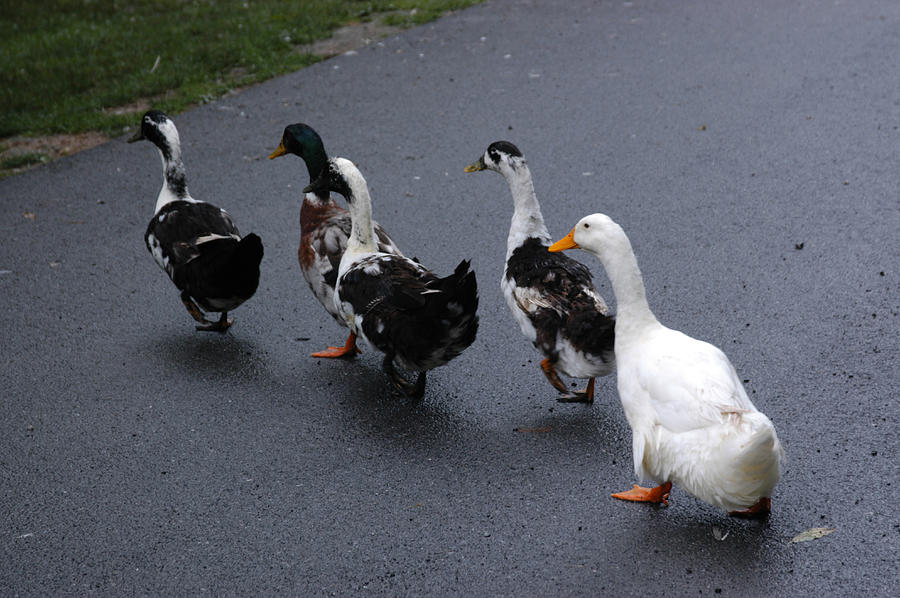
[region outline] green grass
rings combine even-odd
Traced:
[[[190,105],[210,100],[236,87],[264,80],[311,64],[320,58],[298,52],[296,46],[328,37],[332,30],[348,22],[371,19],[385,11],[407,11],[389,15],[390,25],[413,25],[439,17],[444,11],[464,8],[482,0],[125,0],[0,0],[0,132],[0,136],[72,133],[95,130],[117,135],[136,122],[134,114],[112,114],[108,109],[123,106],[143,98],[152,99],[153,107],[175,113]]]
[[[16,154],[6,158],[0,159],[0,171],[10,170],[24,167],[47,162],[49,158],[45,155],[40,153],[25,153],[23,154]]]

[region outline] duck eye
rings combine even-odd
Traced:
[[[584,228],[586,229],[590,228],[590,227],[589,223],[584,223]]]

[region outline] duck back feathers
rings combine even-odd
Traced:
[[[175,201],[167,203],[152,219],[145,234],[145,243],[156,261],[168,274],[179,290],[187,292],[206,311],[225,311],[233,309],[251,297],[258,287],[259,267],[263,254],[261,238],[252,233],[242,238],[230,217],[224,210],[208,203]]]
[[[478,305],[477,286],[474,272],[469,270],[469,262],[465,260],[459,263],[452,275],[440,278],[413,260],[387,254],[374,254],[359,261],[342,276],[340,283],[340,300],[349,304],[359,323],[360,332],[371,344],[394,359],[400,366],[413,371],[426,371],[449,362],[475,341],[478,325],[476,310]]]

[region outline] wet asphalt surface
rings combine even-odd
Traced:
[[[242,231],[261,234],[266,252],[257,296],[233,313],[236,323],[227,335],[198,332],[141,241],[162,178],[155,148],[120,140],[0,182],[0,388],[0,594],[5,596],[370,595],[590,596],[638,594],[752,596],[897,594],[900,523],[896,514],[900,332],[900,4],[892,2],[524,2],[495,0],[177,116],[192,195],[228,208]],[[722,347],[734,362],[757,406],[774,421],[788,456],[767,522],[735,520],[675,488],[668,508],[622,503],[608,495],[633,483],[630,435],[611,377],[599,381],[593,406],[559,404],[538,368],[539,356],[520,336],[498,290],[512,204],[504,179],[495,173],[462,173],[497,138],[515,142],[528,158],[549,227],[559,237],[587,212],[607,212],[629,232],[645,277],[651,306],[664,323]],[[286,123],[307,121],[320,132],[330,153],[354,159],[369,180],[376,215],[404,251],[443,274],[468,256],[478,276],[481,300],[479,338],[460,358],[431,373],[421,405],[394,397],[371,349],[352,362],[313,359],[308,353],[346,338],[308,291],[296,263],[300,190],[307,182],[305,166],[294,156],[268,161]],[[835,529],[829,536],[801,544],[790,539],[815,526]],[[601,293],[613,300],[598,262],[579,252],[595,273]]]

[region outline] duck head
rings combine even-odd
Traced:
[[[604,255],[616,241],[624,235],[621,227],[605,214],[595,213],[581,219],[566,236],[550,246],[547,251],[557,252],[569,249],[580,248],[598,256]]]
[[[362,175],[353,163],[343,158],[332,158],[327,161],[319,176],[303,189],[304,193],[326,194],[330,192],[336,192],[343,196],[349,203],[353,202],[354,197],[351,187],[351,180],[362,179]],[[366,185],[363,179],[361,184]]]
[[[328,158],[321,138],[315,130],[307,124],[297,123],[286,126],[279,146],[269,155],[269,159],[274,159],[289,153],[296,155],[303,159],[308,169],[310,181],[317,179],[326,165]]]
[[[515,171],[525,163],[524,157],[518,148],[512,143],[505,141],[496,141],[491,144],[479,160],[471,164],[464,169],[465,173],[470,173],[485,170],[491,170],[503,174],[507,171]]]
[[[148,140],[158,147],[166,160],[171,160],[175,155],[180,147],[179,135],[174,123],[164,112],[157,110],[150,110],[142,117],[140,129],[127,141],[131,143],[142,140]]]

